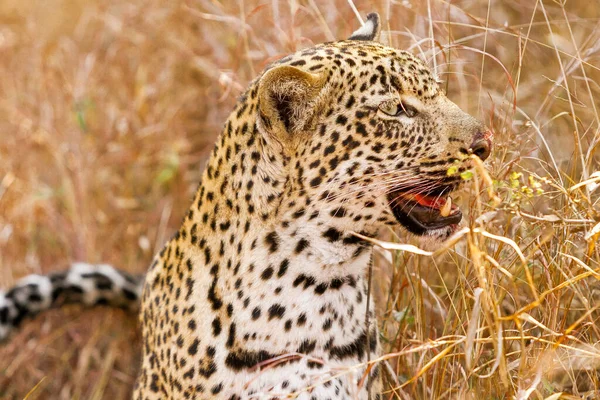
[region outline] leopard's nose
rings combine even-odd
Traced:
[[[487,132],[477,134],[473,142],[470,147],[470,151],[477,156],[484,162],[489,156],[491,152],[492,146],[492,135],[491,131],[485,131]]]

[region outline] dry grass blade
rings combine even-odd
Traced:
[[[388,242],[365,236],[356,232],[349,232],[353,235],[364,240],[380,247],[387,250],[396,250],[426,256],[433,256],[434,252],[423,250],[413,245],[409,244],[403,244]]]
[[[474,302],[469,322],[465,344],[465,361],[467,369],[470,372],[473,366],[472,364],[472,360],[474,348],[473,349],[479,324],[479,319],[481,308],[481,297],[483,290],[482,288],[476,288],[473,293],[474,298]]]
[[[440,85],[461,108],[484,121],[494,134],[494,153],[485,164],[473,156],[474,170],[458,172],[469,184],[451,200],[464,211],[464,227],[436,250],[387,232],[381,239],[355,235],[376,247],[372,273],[381,347],[386,351],[371,366],[386,360],[400,384],[387,386],[386,397],[406,399],[565,399],[600,398],[600,248],[600,154],[600,5],[591,1],[384,1],[376,4],[355,0],[265,1],[159,0],[4,0],[0,2],[0,222],[0,279],[4,289],[26,274],[58,271],[74,260],[111,263],[135,274],[144,272],[155,254],[178,228],[222,123],[247,85],[266,65],[289,53],[327,40],[348,37],[369,12],[380,11],[385,43],[417,53],[446,81]],[[0,397],[8,399],[129,399],[139,363],[139,337],[135,318],[119,311],[66,309],[43,314],[37,321],[27,322],[9,343],[0,347]],[[331,184],[331,197],[350,202],[364,189],[362,179],[351,193],[343,193]],[[365,176],[376,190],[390,184],[389,177]],[[399,185],[420,177],[413,172],[394,181]],[[333,377],[315,375],[315,384]],[[267,362],[260,368],[277,368]]]
[[[40,387],[46,378],[47,377],[43,377],[28,393],[24,396],[23,400],[29,400],[33,396],[35,391]]]

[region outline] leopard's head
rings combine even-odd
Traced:
[[[449,195],[462,183],[460,173],[472,167],[472,154],[485,161],[491,150],[491,133],[477,120],[463,111],[447,98],[427,65],[409,53],[384,46],[376,41],[379,30],[379,21],[376,14],[370,14],[366,24],[347,40],[323,44],[293,54],[272,65],[259,79],[259,127],[267,141],[281,147],[287,158],[294,190],[312,200],[307,207],[328,215],[346,228],[356,230],[371,230],[383,225],[400,225],[413,234],[443,239],[455,231],[462,217],[461,210],[451,202]]]

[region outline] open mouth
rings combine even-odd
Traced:
[[[388,195],[389,205],[397,221],[405,227],[410,232],[417,235],[424,235],[445,228],[445,231],[453,232],[458,228],[458,224],[462,218],[462,213],[458,207],[452,203],[451,199],[448,195],[436,194],[407,194],[400,192],[393,192]],[[444,194],[444,190],[438,192]]]

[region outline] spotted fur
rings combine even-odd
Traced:
[[[379,30],[379,17],[370,14],[365,25],[348,40],[318,45],[292,54],[269,66],[245,91],[226,122],[205,169],[195,197],[183,224],[154,260],[146,276],[139,314],[143,332],[143,359],[134,395],[135,400],[174,399],[265,399],[294,397],[300,399],[381,399],[381,367],[375,364],[367,378],[366,363],[380,354],[372,301],[368,300],[366,272],[372,258],[369,245],[352,234],[352,230],[373,237],[381,227],[400,225],[390,208],[394,191],[444,194],[459,185],[460,177],[446,173],[452,165],[460,172],[470,167],[465,155],[476,152],[484,127],[446,98],[426,64],[408,53],[375,43]],[[122,298],[124,288],[137,295],[137,284],[113,270],[90,267],[96,271],[64,276],[60,287],[82,289],[85,303]],[[24,282],[0,299],[2,322],[40,310],[21,300],[43,292],[43,309],[51,304],[56,286],[51,278],[36,277]],[[390,115],[381,111],[391,104],[416,111]],[[97,285],[106,278],[120,280],[121,286],[114,284],[103,292]],[[443,238],[446,230],[432,233]]]

